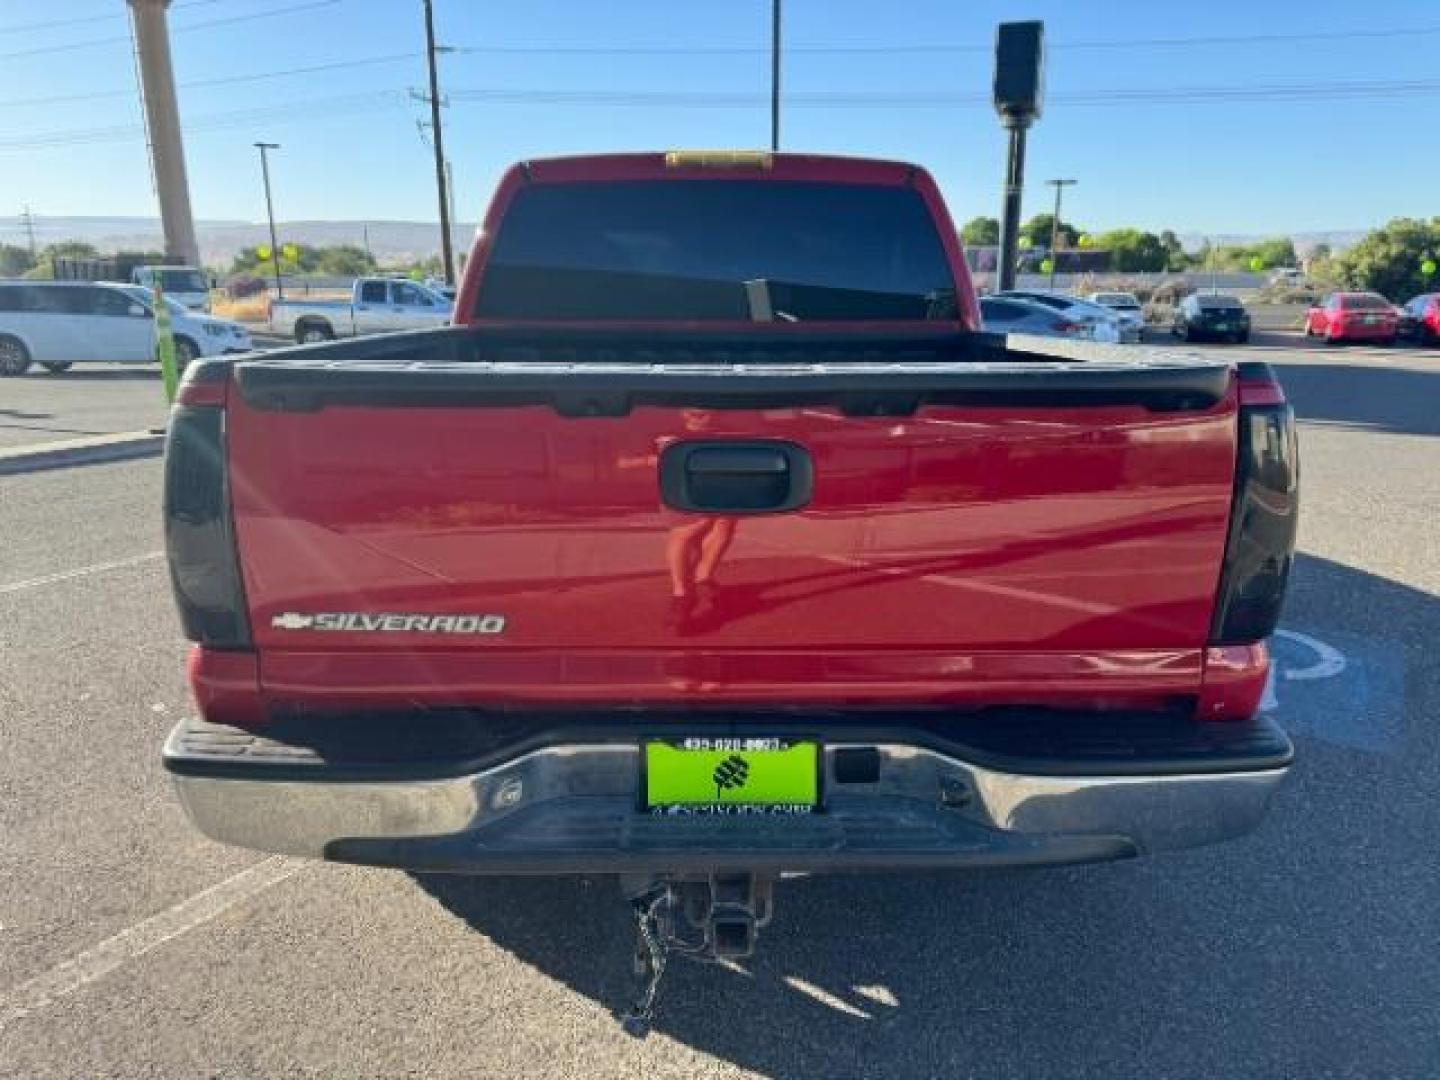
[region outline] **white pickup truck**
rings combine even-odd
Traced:
[[[389,278],[360,278],[355,281],[351,300],[277,300],[272,306],[269,323],[272,331],[292,336],[297,343],[311,343],[331,340],[336,338],[405,330],[423,329],[446,325],[450,322],[453,304],[450,300],[417,283]]]

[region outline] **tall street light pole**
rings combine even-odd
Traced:
[[[443,274],[447,285],[454,285],[455,281],[448,188],[440,111],[441,105],[438,88],[437,49],[435,38],[432,0],[424,0],[424,5],[429,83],[429,97],[441,233]]]
[[[778,152],[780,147],[780,108],[781,64],[782,0],[772,0],[771,85],[771,152]]]
[[[1064,187],[1074,185],[1077,181],[1073,179],[1053,179],[1046,182],[1055,187],[1055,204],[1052,225],[1049,256],[1050,266],[1048,286],[1053,290],[1057,263],[1057,247],[1062,199],[1062,192]]]
[[[271,255],[274,272],[277,299],[284,300],[283,287],[280,269],[280,250],[277,237],[268,164],[268,151],[280,149],[280,144],[265,142],[257,142],[253,145],[259,150],[261,159],[271,246]]]

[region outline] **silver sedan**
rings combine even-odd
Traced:
[[[1093,324],[1070,318],[1063,312],[1031,300],[1010,296],[990,296],[979,299],[984,331],[998,333],[1016,333],[1087,340],[1093,338]]]

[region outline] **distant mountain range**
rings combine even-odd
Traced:
[[[1278,235],[1288,235],[1302,257],[1311,249],[1322,243],[1328,245],[1332,251],[1339,251],[1354,245],[1370,231],[1366,229],[1344,229],[1340,230],[1297,232]],[[1193,252],[1200,249],[1206,240],[1217,246],[1246,245],[1273,237],[1278,234],[1218,234],[1208,235],[1197,233],[1182,232],[1177,234],[1185,250]]]
[[[439,223],[392,221],[296,221],[276,223],[280,241],[325,246],[348,244],[369,248],[380,264],[409,262],[439,253]],[[89,242],[104,252],[159,250],[164,246],[159,218],[141,217],[35,217],[35,239],[39,246],[66,240]],[[198,220],[195,225],[203,262],[211,266],[228,266],[239,251],[269,243],[268,224],[233,220]],[[0,219],[0,243],[24,245],[29,241],[22,221],[14,218]],[[462,221],[451,228],[458,250],[467,250],[477,225]]]
[[[381,265],[419,260],[439,252],[438,223],[395,221],[293,221],[276,225],[281,241],[325,246],[347,244],[369,248]],[[103,251],[160,249],[163,243],[159,219],[151,217],[38,217],[33,221],[38,245],[67,240],[87,241]],[[269,243],[267,224],[234,220],[202,220],[196,223],[203,261],[209,266],[228,266],[238,251]],[[1367,233],[1363,228],[1295,233],[1289,234],[1301,254],[1323,242],[1336,251],[1352,245]],[[29,243],[22,221],[14,218],[0,219],[0,242],[14,244]],[[1207,237],[1216,244],[1243,244],[1265,239],[1267,234],[1217,234]],[[463,222],[452,227],[458,251],[467,249],[476,229],[475,223]],[[1186,232],[1178,234],[1185,249],[1194,251],[1208,238],[1201,233]]]

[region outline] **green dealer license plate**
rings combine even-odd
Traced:
[[[819,748],[816,742],[768,737],[738,737],[724,736],[652,741],[645,743],[644,807],[652,813],[757,814],[811,813],[819,802]]]

